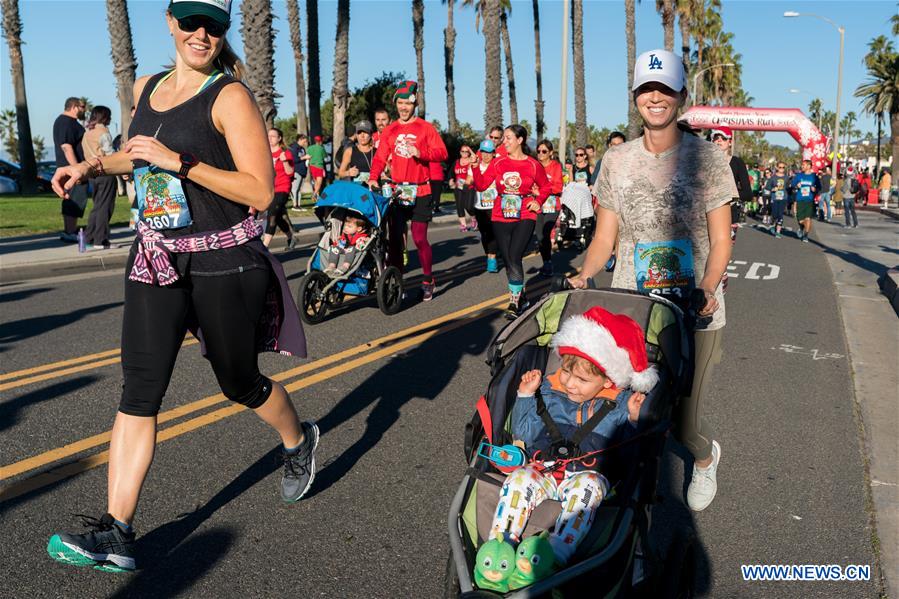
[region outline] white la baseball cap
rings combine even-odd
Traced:
[[[199,15],[206,16],[225,26],[230,25],[230,20],[231,0],[171,0],[169,10],[176,19],[182,19],[186,17]]]
[[[632,91],[636,90],[642,85],[649,82],[658,82],[677,92],[681,91],[686,86],[684,69],[681,57],[669,51],[659,49],[645,52],[637,58],[635,64]]]

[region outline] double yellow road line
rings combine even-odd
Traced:
[[[508,295],[501,295],[421,324],[373,340],[279,373],[270,377],[282,383],[299,376],[314,372],[302,379],[285,385],[288,392],[295,392],[403,350],[416,346],[437,335],[459,328],[488,315],[494,314],[508,299]],[[221,404],[227,405],[158,431],[157,443],[171,439],[246,410],[244,406],[231,403],[220,393],[159,413],[158,425]],[[0,502],[6,501],[104,464],[109,460],[109,450],[99,452],[20,480],[0,488]],[[119,349],[109,351],[1,375],[0,381],[15,380],[4,385],[26,384],[77,372],[120,361]],[[0,481],[24,474],[107,444],[112,432],[107,431],[8,465],[0,467]],[[184,345],[196,343],[196,340],[187,340]],[[0,386],[0,391],[11,386]]]

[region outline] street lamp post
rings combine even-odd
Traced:
[[[567,140],[567,108],[568,74],[569,13],[570,0],[563,0],[563,21],[562,36],[561,61],[560,120],[559,151],[559,158],[564,166],[567,156],[567,152],[566,148]]]
[[[699,103],[698,82],[699,77],[705,72],[716,68],[725,67],[730,67],[737,66],[733,63],[723,63],[721,64],[713,65],[709,67],[702,69],[695,74],[693,78],[693,105],[695,106]]]
[[[839,130],[840,110],[844,49],[844,39],[845,29],[828,18],[812,13],[801,13],[793,11],[788,11],[783,14],[784,17],[791,18],[805,16],[817,18],[826,22],[836,28],[840,36],[840,40],[837,89],[836,102],[836,113],[833,138],[832,181],[836,181],[838,170]]]

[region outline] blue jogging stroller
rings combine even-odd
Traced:
[[[392,201],[356,183],[339,181],[328,186],[320,195],[315,207],[315,214],[324,225],[325,231],[308,262],[306,274],[301,280],[297,301],[303,321],[314,325],[324,319],[328,310],[339,307],[347,295],[360,296],[376,295],[379,308],[384,314],[392,315],[400,311],[403,295],[403,275],[396,266],[386,266],[387,244],[386,222]],[[364,219],[369,236],[358,249],[349,268],[343,273],[325,273],[328,253],[340,237],[347,215]]]

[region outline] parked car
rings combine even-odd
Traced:
[[[52,192],[51,182],[53,171],[55,171],[55,162],[42,162],[38,164],[38,170],[37,179],[39,192],[44,193]],[[17,188],[21,190],[22,184],[21,177],[22,177],[20,164],[0,159],[0,176],[14,179],[17,184]],[[47,177],[46,170],[42,174],[40,165],[48,165],[53,164],[53,169]]]
[[[16,180],[6,176],[0,176],[0,194],[15,194],[19,193],[19,188]]]
[[[50,181],[55,173],[57,166],[56,161],[38,161],[37,164],[37,168],[38,178],[43,179]]]

